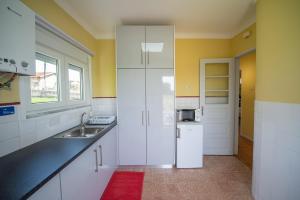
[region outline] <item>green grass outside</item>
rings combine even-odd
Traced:
[[[31,99],[31,103],[42,103],[55,102],[59,100],[55,97],[32,97]]]

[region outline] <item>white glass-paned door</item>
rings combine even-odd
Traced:
[[[229,59],[207,59],[201,60],[200,69],[200,108],[202,112],[202,119],[204,126],[204,154],[209,155],[233,155],[234,135],[234,86],[233,59]]]

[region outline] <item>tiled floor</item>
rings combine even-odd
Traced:
[[[123,168],[118,170],[141,171],[145,171],[143,194],[143,200],[252,200],[251,195],[251,173],[250,169],[235,157],[231,156],[206,156],[204,159],[204,168],[200,169],[169,169],[147,168]]]

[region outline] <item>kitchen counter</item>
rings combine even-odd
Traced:
[[[25,199],[32,195],[35,192],[76,158],[95,142],[103,136],[117,124],[116,121],[106,127],[99,135],[92,138],[54,138],[53,136],[19,150],[0,158],[0,199],[10,200],[21,199]]]

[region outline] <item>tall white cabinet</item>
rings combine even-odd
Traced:
[[[120,165],[170,165],[174,164],[175,152],[175,96],[174,71],[174,26],[119,26],[117,29],[117,88],[118,113],[119,135],[119,157]]]

